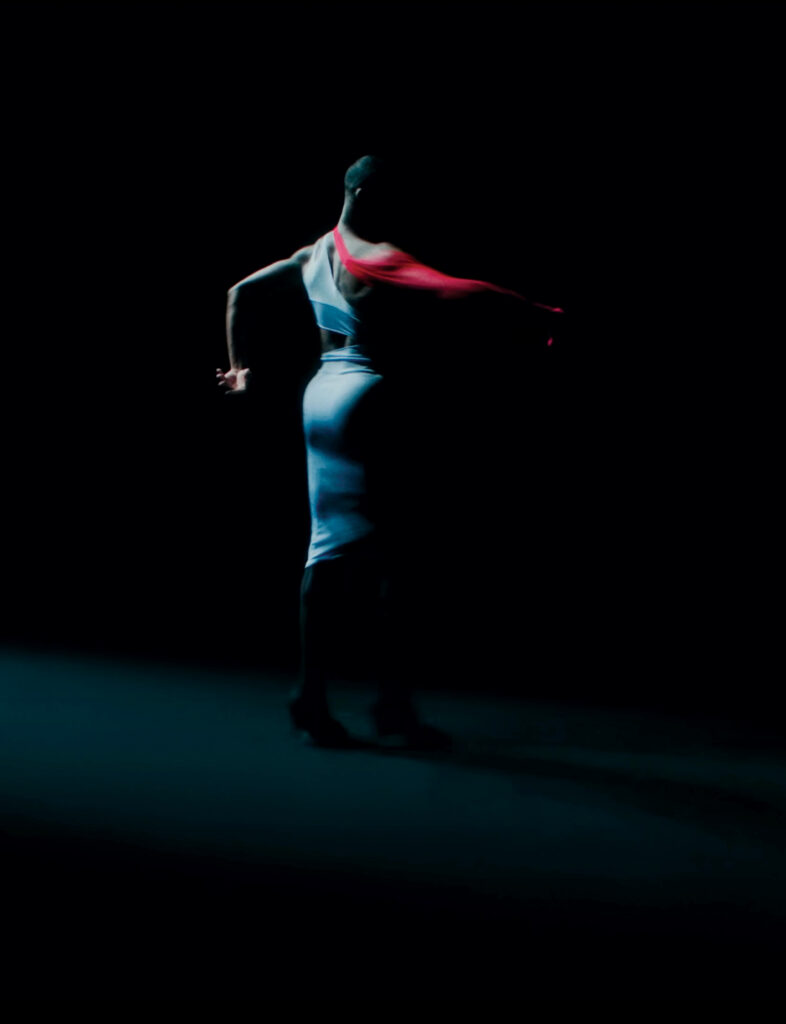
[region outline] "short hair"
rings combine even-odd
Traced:
[[[345,174],[344,182],[345,192],[350,193],[360,187],[366,188],[378,192],[389,192],[395,176],[392,166],[389,160],[378,156],[366,155],[359,159],[348,168]]]

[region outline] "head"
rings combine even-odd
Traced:
[[[370,241],[390,240],[389,234],[401,220],[406,205],[403,177],[393,161],[375,156],[368,155],[362,157],[349,167],[344,177],[344,207],[341,220],[358,234]]]

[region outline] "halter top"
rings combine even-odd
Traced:
[[[332,266],[327,246],[327,236],[322,236],[315,244],[310,258],[303,268],[303,281],[319,327],[350,337],[354,338],[358,332],[361,322],[355,310],[339,291],[334,279]]]

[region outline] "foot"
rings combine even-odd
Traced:
[[[348,749],[358,747],[360,742],[352,738],[344,726],[331,716],[326,705],[309,705],[300,698],[295,698],[289,702],[289,711],[293,727],[301,736],[304,741],[315,746],[336,749]]]
[[[410,704],[388,705],[377,702],[372,705],[371,711],[378,739],[386,746],[415,750],[446,750],[452,748],[452,738],[447,732],[419,721],[415,710]]]

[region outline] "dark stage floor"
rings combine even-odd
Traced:
[[[361,1002],[372,1008],[400,1000],[610,1001],[781,1000],[786,908],[786,761],[775,745],[739,726],[669,716],[467,695],[420,694],[423,717],[455,733],[457,750],[439,755],[311,749],[292,737],[285,711],[289,679],[9,650],[0,653],[2,760],[0,828],[3,856],[4,987],[6,998],[62,1000],[297,1001]],[[366,731],[367,690],[347,684],[333,689],[335,711],[348,727]]]

